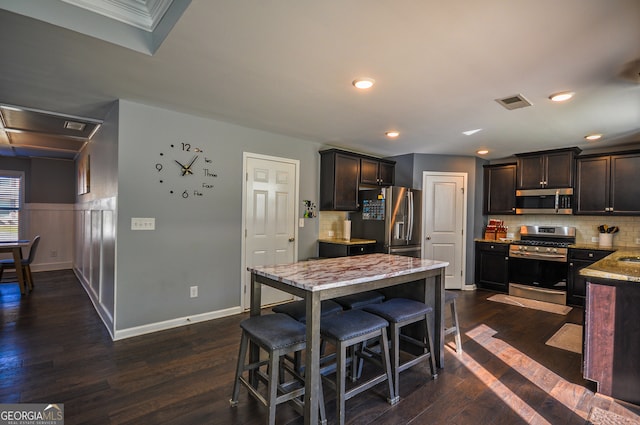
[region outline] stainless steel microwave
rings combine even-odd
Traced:
[[[562,188],[560,189],[543,189],[521,190],[516,190],[516,214],[572,214],[573,210],[573,188]]]

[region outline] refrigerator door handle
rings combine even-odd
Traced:
[[[414,220],[413,199],[413,192],[409,190],[407,194],[408,194],[408,226],[406,240],[409,241],[412,239],[412,236],[414,224]]]

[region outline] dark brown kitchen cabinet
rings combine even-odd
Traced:
[[[634,404],[640,404],[640,334],[640,286],[635,282],[588,277],[584,322],[583,376],[596,383],[598,393]]]
[[[516,198],[515,199],[516,183],[516,164],[501,164],[497,165],[484,165],[483,214],[515,214]]]
[[[547,151],[517,154],[517,189],[563,188],[569,188],[573,187],[573,174],[575,157],[581,150],[577,148],[570,148]]]
[[[568,255],[568,262],[567,297],[567,304],[578,306],[584,306],[586,294],[586,278],[580,275],[580,270],[591,265],[597,261],[609,255],[613,251],[601,250],[584,249],[570,248]]]
[[[487,289],[503,292],[508,292],[508,279],[509,273],[508,269],[509,261],[508,252],[509,248],[509,244],[502,243],[476,242],[475,275],[475,283],[477,287]]]
[[[576,162],[576,188],[575,192],[576,206],[575,214],[594,215],[640,215],[640,152],[610,155],[588,156],[578,158]]]
[[[395,163],[391,161],[364,158],[360,158],[360,181],[361,185],[384,186],[392,186],[394,182],[395,167]]]
[[[358,196],[360,173],[360,157],[345,154],[335,150],[321,151],[321,158],[320,202],[320,210],[355,211],[358,209]]]
[[[390,186],[394,184],[395,162],[336,149],[320,151],[321,158],[320,179],[320,210],[349,211],[355,211],[359,209],[358,198],[359,187],[383,186]]]
[[[325,258],[329,258],[350,256],[374,253],[376,245],[375,243],[357,244],[345,244],[325,242],[319,242],[319,256]]]

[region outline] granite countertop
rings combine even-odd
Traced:
[[[385,254],[368,254],[364,255],[324,259],[271,266],[259,266],[248,268],[250,272],[294,286],[304,290],[312,292],[389,278],[447,267],[448,262]]]
[[[325,239],[318,239],[319,242],[336,244],[343,245],[353,245],[370,244],[374,244],[377,242],[376,240],[352,238],[348,240],[337,238],[327,238]]]
[[[640,282],[640,262],[632,262],[618,261],[623,257],[640,257],[640,248],[621,248],[599,261],[581,270],[580,273],[582,276],[633,282]]]

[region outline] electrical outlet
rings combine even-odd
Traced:
[[[155,218],[136,218],[132,217],[131,220],[131,230],[155,230]]]
[[[640,238],[636,238],[635,240],[635,244],[638,245],[640,245]]]
[[[191,286],[190,289],[190,298],[194,298],[198,297],[198,286]]]
[[[53,258],[57,258],[58,254],[56,250],[51,250],[50,253],[50,257]]]
[[[591,240],[591,242],[597,242],[595,243],[599,242],[599,238],[597,237],[592,237]]]

